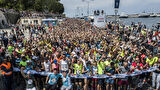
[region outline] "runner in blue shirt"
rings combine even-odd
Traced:
[[[61,78],[61,75],[57,73],[57,68],[55,68],[53,72],[54,73],[51,73],[47,76],[46,81],[47,85],[46,90],[51,90],[49,89],[53,90],[56,90],[57,88],[57,82],[59,78],[60,76]]]
[[[70,90],[72,86],[71,83],[70,75],[66,73],[68,72],[67,71],[63,71],[61,75],[62,80],[63,82],[63,86],[62,84],[61,90]]]
[[[110,67],[107,67],[106,70],[106,74],[109,76],[111,76],[115,74],[116,72],[116,70],[113,62],[111,62]],[[114,79],[112,78],[107,78],[106,81],[107,85],[106,87],[108,90],[110,85],[111,86],[111,90],[113,90]]]

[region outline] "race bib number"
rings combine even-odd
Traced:
[[[68,68],[67,64],[62,64],[62,70],[68,70]]]
[[[77,74],[80,74],[80,72],[81,71],[77,70]]]
[[[66,80],[66,78],[63,78],[63,82],[67,81]]]
[[[33,82],[32,78],[31,80],[30,78],[27,83],[30,84],[34,83]]]
[[[52,79],[52,83],[55,83],[56,81],[56,79]]]

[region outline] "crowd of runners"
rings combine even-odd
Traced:
[[[12,71],[14,67],[19,68],[22,72],[13,72],[5,77],[12,76],[8,78],[2,78],[1,84],[2,83],[8,80],[7,84],[13,84],[4,88],[7,90],[12,90],[9,88],[15,88],[23,84],[21,90],[25,88],[29,90],[41,90],[45,88],[47,90],[51,89],[52,90],[71,90],[110,90],[108,89],[115,90],[123,90],[131,88],[134,89],[138,88],[137,84],[142,80],[149,83],[150,87],[155,88],[156,90],[160,89],[160,70],[160,55],[157,53],[160,53],[160,33],[157,28],[147,29],[146,26],[141,23],[133,24],[129,26],[121,25],[116,25],[111,22],[108,23],[105,29],[95,27],[88,24],[83,20],[75,19],[66,19],[60,24],[56,26],[48,28],[44,26],[38,26],[33,25],[23,26],[16,26],[12,28],[11,32],[2,31],[1,35],[0,56],[0,70]],[[138,76],[133,77],[129,77],[121,79],[107,78],[102,79],[98,78],[73,78],[70,76],[79,75],[93,76],[104,75],[111,76],[117,74],[130,74],[137,71],[148,70],[150,67],[158,67],[156,71],[150,73],[146,73]],[[33,70],[40,72],[44,71],[51,72],[47,77],[36,74],[32,74],[28,71]],[[7,68],[3,63],[10,62],[11,64],[11,69]],[[27,70],[28,72],[24,74],[23,70]],[[6,73],[3,73],[2,76],[5,76]]]

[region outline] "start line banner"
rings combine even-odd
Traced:
[[[105,78],[110,78],[117,79],[115,78],[119,79],[118,78],[120,79],[130,77],[132,77],[146,73],[152,72],[156,70],[158,68],[154,67],[152,67],[147,70],[137,71],[130,74],[116,74],[111,76],[105,75],[100,75],[90,76],[85,74],[75,75],[71,75],[71,78],[79,79],[92,78],[104,79]],[[24,73],[26,73],[30,72],[30,74],[38,74],[42,76],[47,76],[53,72],[48,72],[42,71],[44,72],[38,72],[34,70],[23,70]],[[13,68],[13,71],[15,72],[19,72],[22,71],[18,68]]]

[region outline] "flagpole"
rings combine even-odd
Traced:
[[[87,1],[88,6],[87,8],[87,10],[88,8],[87,13],[89,17],[89,1]]]
[[[115,4],[114,8],[115,12],[115,23],[116,25],[118,20],[117,19],[118,12],[120,1],[121,0],[115,0]]]
[[[119,9],[115,8],[115,24],[117,24],[117,18],[118,10]]]

